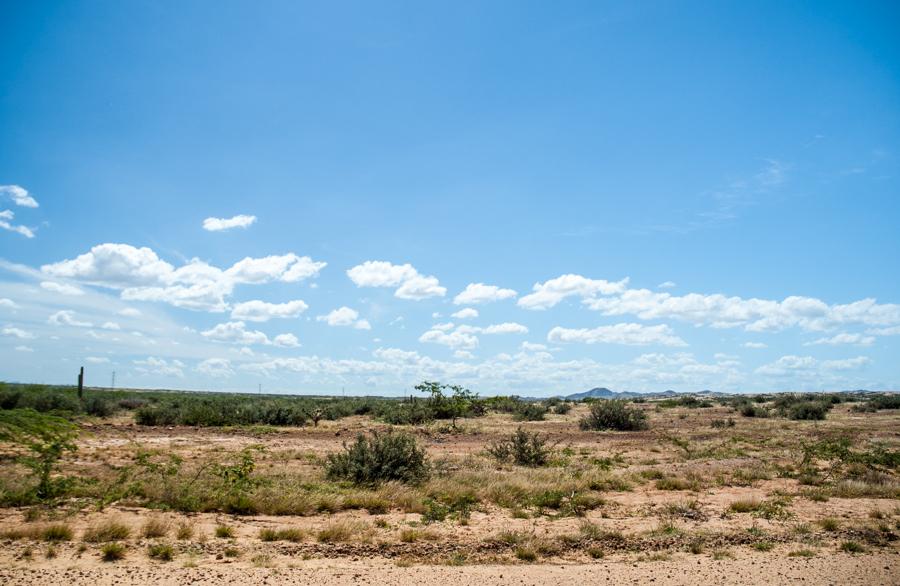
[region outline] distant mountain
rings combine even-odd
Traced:
[[[572,400],[581,400],[587,398],[613,399],[630,398],[641,396],[641,393],[627,392],[616,392],[604,387],[598,387],[584,392],[571,394],[564,397],[565,399]]]

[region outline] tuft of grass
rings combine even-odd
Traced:
[[[83,533],[83,540],[92,543],[110,542],[114,541],[127,539],[131,532],[128,526],[116,520],[107,520],[99,524],[90,527]]]
[[[73,536],[73,530],[66,524],[52,524],[42,529],[41,534],[42,540],[49,542],[59,542],[72,540]]]
[[[158,538],[166,536],[169,531],[169,525],[167,521],[158,517],[152,517],[146,521],[142,529],[142,535],[146,538]]]
[[[126,548],[123,544],[116,542],[111,542],[103,545],[101,549],[101,559],[105,562],[113,562],[121,560],[125,557]]]
[[[235,547],[227,547],[223,552],[223,556],[230,558],[236,558],[241,556],[241,550]]]
[[[177,539],[182,540],[188,540],[192,538],[194,533],[194,529],[193,524],[187,522],[183,522],[178,525],[176,532]]]
[[[836,531],[839,527],[839,521],[834,518],[829,517],[818,520],[817,522],[822,529],[826,531],[832,532]]]
[[[803,549],[799,550],[795,550],[788,553],[788,557],[801,557],[808,558],[815,557],[815,552],[811,550],[807,549]]]
[[[601,548],[597,547],[589,547],[586,551],[589,556],[593,559],[600,559],[605,556],[605,552]]]
[[[533,562],[537,560],[538,556],[537,552],[533,548],[522,546],[518,546],[515,551],[515,555],[517,559],[527,562]]]
[[[735,513],[748,513],[760,510],[761,506],[761,502],[755,499],[744,499],[746,500],[733,501],[728,507],[728,512]]]
[[[230,526],[221,524],[216,527],[214,532],[215,537],[223,539],[229,539],[234,538],[235,534],[234,528]]]
[[[57,552],[56,547],[52,544],[47,547],[47,548],[45,552],[45,558],[48,559],[53,559],[57,557]]]
[[[174,557],[174,552],[173,547],[169,544],[157,543],[149,546],[148,551],[148,555],[150,558],[166,562],[171,561]]]
[[[318,531],[316,537],[319,542],[326,543],[348,542],[359,536],[366,534],[369,528],[366,524],[347,520],[334,522]]]
[[[864,553],[867,549],[859,543],[855,541],[843,541],[840,546],[840,550],[849,553]]]
[[[734,557],[730,551],[726,549],[717,549],[712,552],[712,557],[714,560],[733,559]]]
[[[411,543],[422,540],[433,541],[439,539],[439,535],[431,531],[428,531],[415,528],[405,528],[400,533],[399,537],[402,542]]]
[[[771,551],[774,547],[774,543],[767,541],[762,541],[753,544],[753,548],[759,551],[766,552]]]
[[[265,528],[260,530],[259,535],[259,540],[267,542],[281,541],[300,542],[304,540],[306,534],[302,529],[296,528],[287,528],[275,529]]]

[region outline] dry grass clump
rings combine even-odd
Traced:
[[[229,539],[234,538],[235,534],[234,528],[227,525],[221,524],[215,527],[214,533],[215,537],[222,539]]]
[[[821,519],[820,518],[817,522],[822,529],[826,531],[833,532],[838,530],[840,523],[837,519],[829,517]]]
[[[751,513],[759,510],[762,502],[757,499],[744,499],[742,500],[734,501],[728,506],[727,511],[731,513]]]
[[[42,528],[40,532],[40,536],[43,541],[52,542],[70,541],[73,537],[73,530],[68,524],[52,524]]]
[[[367,541],[370,537],[372,529],[369,525],[361,521],[349,520],[344,520],[336,521],[321,529],[316,534],[316,538],[319,542],[326,543],[333,543],[353,541]]]
[[[126,550],[125,546],[120,543],[114,542],[103,544],[101,551],[101,559],[105,562],[111,562],[118,561],[124,558]]]
[[[109,542],[127,539],[130,535],[131,531],[129,527],[123,523],[113,519],[109,519],[86,529],[83,535],[83,541],[92,543]]]
[[[148,547],[148,557],[161,561],[167,562],[174,559],[174,549],[170,544],[156,543],[158,544],[153,544]]]
[[[158,517],[152,517],[146,521],[142,529],[142,535],[146,538],[158,538],[166,536],[168,533],[170,528],[169,524],[165,519]]]
[[[193,524],[186,521],[182,521],[178,526],[176,530],[176,538],[180,540],[190,540],[193,536],[194,532],[194,528]]]
[[[400,542],[409,543],[413,543],[419,541],[434,541],[439,540],[441,536],[437,533],[432,531],[409,527],[402,529],[399,535]]]
[[[283,528],[277,529],[265,528],[260,530],[259,535],[259,540],[266,542],[282,541],[297,542],[302,542],[306,536],[306,532],[299,528]]]

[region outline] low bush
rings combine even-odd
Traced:
[[[412,435],[392,432],[381,434],[375,432],[370,438],[360,434],[354,443],[349,446],[345,444],[342,452],[328,454],[325,464],[326,476],[332,480],[347,480],[359,485],[372,485],[387,481],[397,481],[413,484],[419,483],[427,478],[429,470],[428,460],[424,450]]]
[[[506,462],[511,461],[517,465],[535,467],[546,465],[552,453],[552,448],[548,447],[546,437],[538,432],[530,433],[519,427],[513,435],[506,439],[494,442],[487,449],[488,453],[499,461]]]
[[[580,428],[584,430],[603,430],[634,431],[647,429],[647,415],[639,408],[630,406],[623,400],[603,400],[591,403],[589,414],[579,422]]]
[[[153,544],[148,547],[148,557],[161,561],[171,561],[174,557],[174,550],[171,545],[159,543],[157,544]]]
[[[520,403],[519,405],[513,414],[513,419],[517,421],[543,421],[548,411],[548,408],[538,403]]]
[[[120,560],[125,557],[126,548],[122,544],[113,542],[105,544],[101,549],[101,559],[105,562],[112,562]]]

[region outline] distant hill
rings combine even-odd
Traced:
[[[680,393],[673,390],[667,390],[663,392],[651,393],[642,393],[625,391],[617,392],[604,387],[597,387],[586,391],[572,394],[562,397],[568,400],[582,400],[587,398],[604,399],[624,399],[640,397],[653,398],[667,398],[690,395],[696,395],[709,397],[720,396],[725,396],[728,394],[709,390],[705,390],[697,392],[690,392]]]

